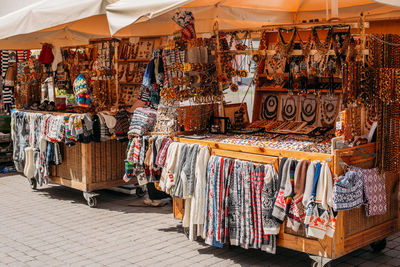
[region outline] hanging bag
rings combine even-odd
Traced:
[[[54,58],[54,56],[52,51],[52,47],[50,44],[44,43],[46,44],[43,44],[38,60],[40,63],[44,64],[48,64],[53,62]]]

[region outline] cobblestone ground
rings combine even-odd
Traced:
[[[179,221],[173,219],[170,206],[159,208],[141,207],[142,199],[110,191],[101,191],[97,208],[89,208],[79,191],[55,185],[42,188],[36,191],[31,190],[26,179],[18,175],[0,177],[0,266],[8,265],[13,266],[117,266],[207,266],[211,265],[222,266],[311,266],[311,261],[306,254],[286,249],[278,248],[275,256],[256,250],[246,250],[239,248],[218,248],[210,247],[200,242],[190,242],[184,235]],[[382,253],[374,254],[366,247],[334,261],[332,266],[400,266],[400,234],[390,236],[387,247]],[[136,202],[136,207],[127,205]]]

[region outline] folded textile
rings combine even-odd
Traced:
[[[150,108],[137,108],[132,115],[129,129],[128,134],[136,134],[140,136],[144,135],[147,132],[151,131],[155,123],[157,114],[156,111]]]

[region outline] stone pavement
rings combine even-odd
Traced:
[[[225,248],[221,249],[207,246],[200,242],[190,242],[184,235],[179,221],[173,219],[170,206],[160,208],[142,207],[142,199],[110,191],[101,191],[97,208],[89,208],[80,191],[54,185],[48,186],[35,191],[31,190],[26,179],[18,175],[0,177],[0,266],[103,266],[206,266],[210,265],[223,266],[311,266],[311,261],[306,254],[278,247],[276,256],[257,250],[246,250],[239,248]],[[389,237],[387,248],[381,253],[374,254],[366,247],[334,261],[331,266],[400,266],[400,233]],[[137,203],[137,207],[127,206],[133,202]]]

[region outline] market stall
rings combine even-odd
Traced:
[[[173,9],[177,5],[169,4],[156,10],[157,18],[151,19],[152,9],[131,19],[115,20],[111,28],[113,33],[145,36],[171,33],[179,26],[180,31],[160,41],[130,38],[98,40],[86,46],[65,48],[61,52],[63,63],[57,72],[58,90],[39,90],[46,69],[29,62],[19,69],[16,92],[20,93],[13,123],[17,147],[13,158],[27,177],[40,181],[50,180],[88,192],[125,182],[143,185],[154,182],[158,188],[174,197],[174,214],[180,217],[191,241],[202,237],[207,244],[215,246],[234,245],[275,253],[277,245],[310,254],[320,265],[369,244],[378,251],[385,247],[384,238],[398,231],[399,220],[397,195],[400,163],[399,126],[399,51],[400,39],[393,31],[398,20],[384,27],[381,21],[365,22],[363,16],[351,21],[329,22],[302,22],[291,26],[293,6],[277,17],[286,19],[267,23],[272,25],[253,29],[245,28],[245,20],[230,21],[235,16],[225,10],[244,10],[244,6],[228,0],[214,5],[210,9],[222,16],[210,20],[203,1],[183,2],[192,12]],[[124,105],[136,107],[126,131],[125,143],[118,143],[113,133],[113,108],[117,111]],[[226,93],[248,93],[253,84],[255,89],[251,124],[245,100],[232,108],[223,101]],[[127,10],[124,5],[134,8],[138,4],[121,1],[107,7],[108,18]],[[389,14],[399,10],[369,1],[362,1],[374,17],[382,15],[373,8],[378,7]],[[34,130],[39,121],[50,121],[49,125],[44,124],[45,148]],[[68,109],[68,82],[73,85],[73,98],[83,107]],[[201,30],[207,34],[198,34],[194,17],[197,11],[207,23]],[[52,109],[56,106],[64,111],[47,116],[30,109]],[[32,103],[42,99],[42,92],[46,98],[54,97],[55,104],[43,106]],[[99,125],[98,144],[87,140],[88,134],[94,139],[94,124]],[[350,8],[354,17],[354,5],[342,5],[342,9]],[[305,20],[313,17],[312,10],[307,10]],[[167,17],[169,28],[160,27]],[[96,118],[84,121],[87,113]],[[251,25],[264,25],[263,19]],[[238,86],[250,79],[244,89]],[[286,24],[277,27],[278,21]]]
[[[216,27],[213,37],[173,41],[174,45],[164,48],[164,55],[178,55],[187,60],[166,62],[168,85],[160,90],[161,101],[170,104],[186,101],[192,102],[191,107],[182,110],[177,121],[184,133],[178,133],[173,142],[158,147],[166,158],[158,167],[163,167],[159,178],[144,177],[143,182],[156,181],[161,189],[174,197],[174,214],[181,219],[190,239],[204,238],[207,244],[218,246],[228,244],[256,248],[274,253],[276,245],[308,253],[320,265],[370,244],[374,250],[382,250],[386,244],[384,238],[398,231],[398,140],[398,97],[396,82],[397,50],[398,36],[389,34],[373,35],[365,32],[382,31],[373,22],[364,23],[361,17],[360,23],[318,23],[250,30],[220,31]],[[206,75],[205,68],[192,60],[196,54],[191,49],[205,43],[215,66],[216,78],[205,76],[200,81],[209,79],[220,92],[238,92],[238,78],[246,78],[251,72],[250,67],[254,62],[257,67],[251,82],[256,83],[252,124],[244,123],[247,111],[240,104],[229,121],[224,104],[217,91],[211,94],[206,84],[198,87],[192,81],[192,67],[199,71],[199,76]],[[127,161],[134,162],[133,170],[142,164],[129,157],[135,154],[134,143],[147,144],[143,148],[146,155],[157,143],[152,135],[147,143],[139,138],[128,146]],[[204,105],[220,104],[219,112],[202,110],[193,103]],[[206,115],[211,115],[207,133],[201,122]],[[258,50],[254,49],[253,36],[261,38]],[[190,36],[190,22],[182,26],[187,28]],[[244,60],[240,55],[246,55],[251,61]],[[155,166],[143,165],[151,171]],[[308,183],[305,177],[311,177]]]
[[[88,45],[61,48],[54,57],[49,43],[44,46],[38,59],[32,58],[26,61],[18,63],[14,86],[16,110],[12,113],[14,150],[13,157],[17,170],[23,172],[30,180],[32,188],[51,182],[81,190],[90,207],[96,206],[96,190],[119,186],[127,184],[122,179],[124,175],[124,163],[130,114],[126,111],[136,102],[144,71],[154,46],[160,39],[148,38],[131,42],[126,39],[121,42],[110,39],[95,39]],[[55,64],[54,76],[50,64]],[[136,193],[141,196],[143,191],[139,188]],[[138,180],[134,179],[128,183],[136,184]]]

